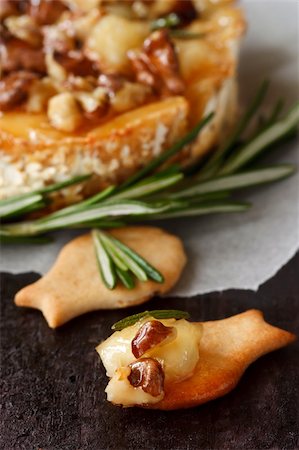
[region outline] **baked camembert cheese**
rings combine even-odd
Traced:
[[[100,356],[110,380],[106,389],[108,401],[125,407],[157,403],[164,398],[164,383],[177,383],[192,376],[199,359],[199,347],[201,335],[201,328],[184,319],[178,320],[173,319],[159,320],[148,317],[133,325],[116,332],[96,349]]]
[[[205,116],[209,112],[215,112],[213,119],[196,140],[182,155],[181,163],[186,164],[198,158],[214,146],[229,129],[236,115],[236,79],[239,43],[245,28],[242,11],[234,5],[234,0],[88,0],[1,0],[0,5],[0,178],[0,199],[26,192],[82,174],[91,173],[94,177],[82,185],[67,189],[62,194],[71,203],[112,183],[119,183],[167,149]]]

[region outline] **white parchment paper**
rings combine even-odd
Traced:
[[[299,238],[299,177],[297,175],[285,181],[251,191],[242,196],[253,203],[253,208],[246,213],[179,220],[162,224],[166,229],[177,234],[183,239],[188,257],[188,263],[181,281],[171,294],[181,296],[191,296],[196,294],[231,288],[257,289],[259,285],[276,273],[295,253],[298,248]],[[240,71],[240,86],[242,102],[245,103],[263,78],[270,78],[272,82],[269,104],[279,97],[285,98],[289,104],[299,98],[299,2],[295,0],[249,0],[244,3],[249,24],[249,31],[242,47]],[[14,273],[30,271],[44,273],[50,268],[63,244],[77,234],[64,231],[53,244],[42,246],[9,246],[1,248],[0,270],[10,271]],[[298,163],[298,142],[284,146],[284,151],[279,153],[279,157],[272,157],[273,162],[281,161]]]

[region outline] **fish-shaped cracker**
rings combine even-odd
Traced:
[[[172,410],[197,406],[227,394],[235,387],[248,366],[260,356],[289,344],[295,340],[295,335],[266,323],[261,312],[257,310],[251,310],[222,320],[198,323],[172,319],[156,320],[150,316],[120,331],[116,332],[101,344],[97,348],[110,380],[106,390],[108,400],[115,404],[127,407],[132,406],[164,410]]]
[[[111,234],[138,253],[162,273],[165,281],[161,284],[153,281],[137,282],[134,288],[129,290],[119,284],[114,290],[109,290],[103,283],[100,276],[94,248],[90,234],[83,235],[69,242],[61,251],[55,263],[48,273],[36,282],[24,288],[15,295],[15,305],[35,308],[41,310],[50,327],[55,328],[77,316],[93,310],[123,308],[140,304],[157,294],[162,294],[170,290],[178,280],[186,262],[186,256],[180,239],[158,228],[152,227],[136,227],[132,226],[111,230]]]

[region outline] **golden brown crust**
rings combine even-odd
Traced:
[[[149,227],[124,227],[124,228],[112,230],[112,234],[141,255],[163,274],[165,281],[161,284],[152,281],[136,282],[135,289],[129,290],[122,286],[118,286],[112,291],[107,289],[100,278],[93,245],[90,234],[84,235],[73,240],[62,249],[56,261],[50,271],[43,277],[35,283],[24,288],[18,292],[15,298],[16,305],[40,309],[51,328],[56,328],[75,317],[90,311],[102,309],[112,309],[123,308],[143,303],[156,294],[162,294],[170,290],[178,280],[184,267],[186,259],[182,243],[178,238],[165,232],[159,228]]]
[[[193,376],[182,382],[165,386],[165,397],[161,402],[148,406],[148,408],[170,410],[197,406],[227,394],[236,386],[247,367],[260,356],[289,344],[296,339],[295,335],[266,323],[261,312],[257,310],[251,310],[223,320],[200,323],[203,327],[203,334],[200,346],[200,359]]]

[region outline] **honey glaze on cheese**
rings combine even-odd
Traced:
[[[108,376],[110,380],[106,389],[107,399],[113,403],[125,406],[131,406],[143,404],[156,403],[162,400],[164,396],[164,392],[157,396],[153,396],[146,392],[140,387],[133,387],[130,383],[128,379],[130,372],[129,365],[138,360],[133,354],[131,345],[134,338],[142,326],[148,321],[157,319],[146,318],[132,326],[126,328],[121,331],[116,332],[105,341],[99,345],[96,349],[100,356]],[[170,327],[174,332],[172,338],[166,339],[157,345],[148,349],[142,356],[142,358],[151,358],[159,362],[163,369],[165,378],[165,384],[172,383],[181,381],[192,376],[200,356],[199,351],[199,346],[201,335],[201,331],[199,327],[185,320],[166,319],[168,320],[158,320],[166,327]]]

